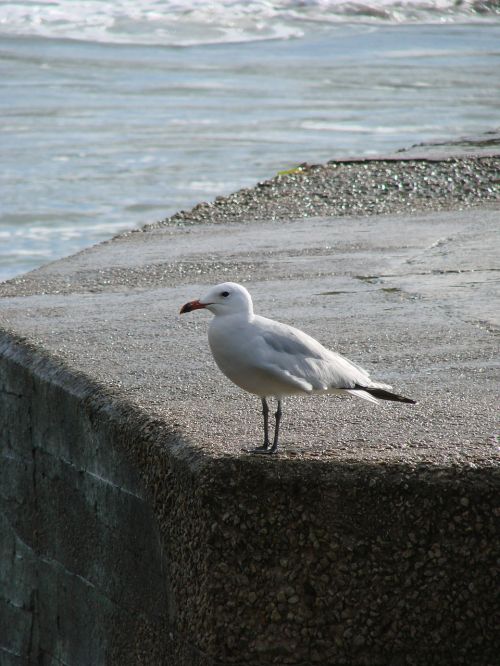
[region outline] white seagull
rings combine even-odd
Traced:
[[[180,314],[206,308],[215,315],[210,324],[208,338],[211,351],[218,367],[229,379],[241,388],[261,398],[264,422],[264,444],[252,451],[256,453],[275,453],[278,446],[279,429],[282,411],[281,404],[284,396],[316,393],[349,394],[376,403],[381,399],[415,404],[414,400],[390,392],[391,386],[371,380],[367,371],[338,354],[327,349],[309,335],[291,326],[254,314],[252,299],[247,289],[237,283],[226,282],[213,287],[202,299],[187,302],[182,308]],[[276,397],[277,403],[273,443],[269,442],[268,409],[267,397]]]

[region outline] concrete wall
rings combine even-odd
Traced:
[[[462,664],[484,666],[497,664],[500,647],[497,588],[499,541],[498,520],[498,469],[332,463],[310,460],[212,457],[192,451],[178,433],[134,410],[117,396],[55,362],[50,356],[5,332],[0,343],[1,520],[0,525],[0,664],[7,666],[23,664],[64,664],[71,666],[106,664],[244,665],[305,664]]]
[[[31,350],[4,339],[0,366],[1,500],[1,552],[0,663],[6,666],[12,664],[70,664],[141,663],[141,656],[147,655],[146,663],[160,663],[166,652],[165,634],[169,623],[169,563],[164,551],[152,505],[148,499],[138,469],[127,456],[126,429],[119,435],[114,425],[114,418],[95,397],[95,388]]]

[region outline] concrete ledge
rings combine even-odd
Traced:
[[[480,209],[351,219],[318,218],[287,223],[283,248],[284,226],[268,223],[171,226],[128,235],[52,265],[4,287],[0,307],[1,545],[0,654],[2,664],[164,664],[194,665],[347,664],[366,665],[495,664],[500,649],[496,580],[500,547],[497,527],[499,466],[495,389],[497,307],[493,304],[498,206]],[[177,307],[219,276],[250,282],[260,312],[301,326],[420,400],[416,409],[380,408],[326,399],[290,401],[285,414],[282,455],[271,460],[245,456],[240,450],[260,436],[259,406],[216,374],[206,346],[206,318],[178,319]]]
[[[183,448],[178,434],[70,373],[34,349],[3,336],[2,393],[12,408],[3,411],[2,433],[16,433],[15,441],[4,440],[2,471],[4,577],[2,614],[5,628],[2,663],[25,663],[27,655],[57,663],[171,663],[283,664],[336,663],[494,664],[499,647],[495,642],[497,621],[496,566],[498,538],[497,519],[491,509],[498,500],[499,469],[335,463],[314,460],[210,459]]]

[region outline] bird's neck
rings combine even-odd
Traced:
[[[254,319],[254,315],[253,310],[243,311],[244,310],[236,312],[218,313],[213,317],[213,322],[219,321],[223,321],[227,324],[229,321],[237,323],[238,322],[246,323],[251,321]]]
[[[218,335],[234,335],[239,329],[244,327],[251,323],[254,318],[253,312],[237,312],[239,313],[225,314],[219,314],[214,316],[210,324],[209,331]]]

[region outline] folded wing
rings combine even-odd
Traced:
[[[269,372],[284,382],[307,392],[317,391],[332,392],[345,390],[371,401],[378,402],[375,397],[361,390],[365,387],[385,389],[391,389],[388,385],[372,381],[364,369],[338,354],[327,349],[311,337],[297,329],[265,318],[257,317],[255,323],[259,328],[257,362],[260,368]]]

